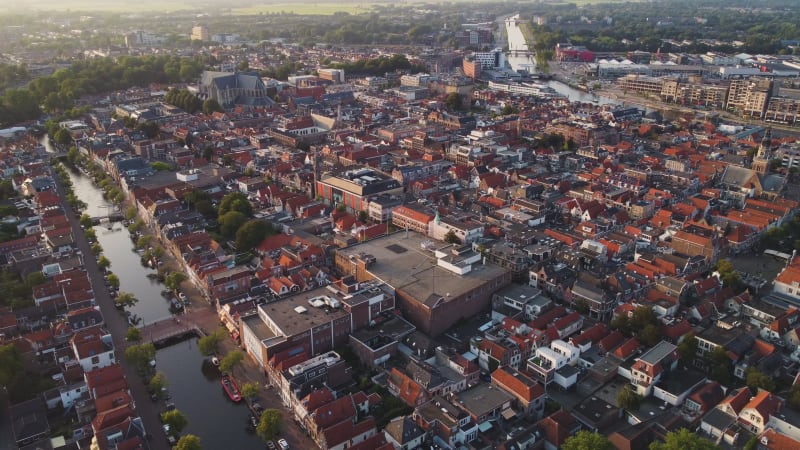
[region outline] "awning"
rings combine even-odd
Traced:
[[[508,420],[513,419],[516,415],[515,411],[509,408],[501,412],[501,415],[504,419]]]
[[[489,431],[492,427],[491,423],[487,421],[478,425],[480,432],[485,432]]]

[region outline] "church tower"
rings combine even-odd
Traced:
[[[768,128],[760,144],[756,155],[752,163],[752,169],[761,176],[765,176],[769,172],[769,168],[772,158],[770,149],[771,145],[771,128]]]

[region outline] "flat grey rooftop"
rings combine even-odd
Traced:
[[[649,350],[639,358],[641,360],[651,365],[654,365],[663,359],[678,348],[674,345],[665,341],[660,341],[656,346]]]
[[[312,328],[349,315],[343,308],[332,309],[327,307],[319,308],[309,305],[308,299],[325,295],[330,296],[334,295],[324,287],[305,292],[274,302],[259,306],[260,310],[271,319],[277,328],[275,335],[292,336],[304,332]],[[304,312],[296,312],[296,307],[304,307]]]
[[[337,250],[347,256],[352,255],[369,254],[377,259],[368,269],[371,274],[391,286],[408,294],[419,301],[424,302],[432,296],[445,297],[456,297],[483,285],[505,273],[505,269],[489,263],[485,264],[477,263],[472,265],[472,271],[462,276],[453,273],[436,265],[437,261],[433,253],[422,249],[421,245],[431,240],[426,236],[411,232],[400,232],[350,247]]]

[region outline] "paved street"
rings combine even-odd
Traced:
[[[135,401],[137,410],[141,416],[146,432],[154,436],[149,442],[151,449],[157,450],[170,448],[160,434],[161,423],[158,417],[159,411],[156,404],[151,402],[146,387],[134,368],[124,361],[125,336],[128,328],[127,319],[121,315],[115,306],[104,283],[104,277],[98,266],[90,247],[80,227],[78,218],[71,208],[65,206],[65,211],[74,233],[77,246],[84,256],[84,264],[92,284],[96,301],[104,317],[107,330],[112,334],[117,359],[123,366],[131,393]],[[57,181],[57,191],[62,199],[66,197],[61,183]]]

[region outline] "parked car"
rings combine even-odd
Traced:
[[[289,445],[287,441],[284,439],[282,438],[278,440],[278,444],[281,449],[282,450],[289,450]]]
[[[277,448],[273,441],[268,441],[267,440],[266,445],[267,450],[277,450]]]

